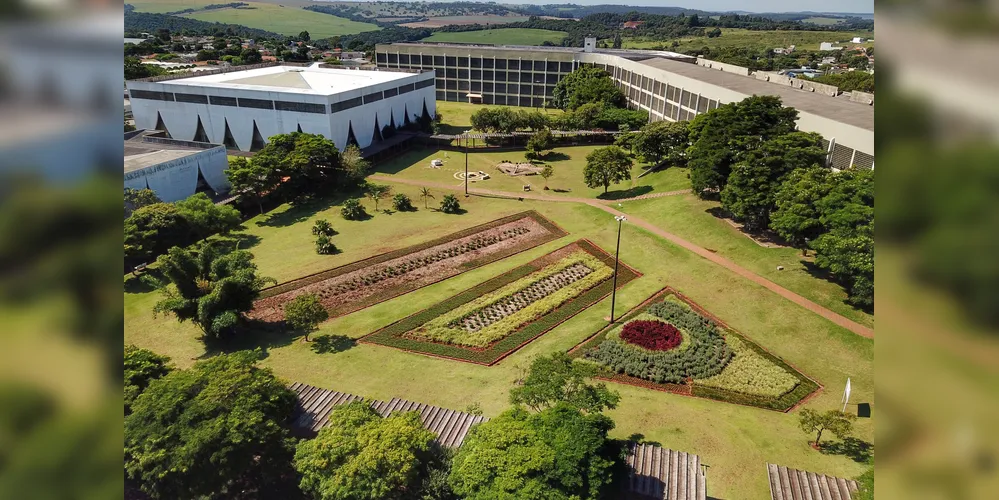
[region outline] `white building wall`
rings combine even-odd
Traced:
[[[137,127],[154,130],[159,115],[172,138],[183,140],[194,140],[199,116],[210,142],[223,144],[226,122],[239,150],[251,150],[254,122],[264,141],[273,135],[295,132],[300,127],[306,133],[322,134],[342,149],[347,145],[348,130],[352,127],[356,139],[362,148],[372,144],[376,116],[380,129],[393,122],[400,128],[405,122],[405,114],[408,109],[411,121],[421,115],[425,100],[429,114],[435,117],[435,93],[432,85],[337,112],[329,111],[332,104],[422,81],[433,81],[433,73],[424,73],[330,95],[321,95],[273,90],[254,90],[185,85],[171,85],[169,80],[164,82],[127,82]],[[134,91],[144,91],[189,94],[212,97],[245,98],[322,105],[326,113],[316,113],[160,100],[136,97]]]
[[[150,187],[163,202],[171,202],[185,199],[196,192],[199,170],[210,187],[217,192],[226,192],[231,187],[224,172],[228,167],[228,159],[225,148],[221,146],[124,174],[124,187],[138,189]]]

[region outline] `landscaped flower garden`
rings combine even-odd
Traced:
[[[816,383],[719,321],[710,317],[697,306],[671,290],[665,290],[623,317],[621,323],[605,328],[573,350],[570,355],[580,360],[598,365],[603,369],[602,377],[615,381],[735,403],[785,411],[819,388]]]
[[[536,212],[528,211],[506,217],[421,244],[390,252],[264,289],[248,317],[269,321],[281,321],[284,317],[283,306],[300,294],[315,293],[332,316],[344,315],[389,299],[565,236],[566,232]]]
[[[447,299],[432,307],[403,319],[363,338],[361,342],[384,345],[421,353],[488,365],[494,364],[507,355],[608,295],[611,291],[614,262],[612,257],[588,241],[580,240]],[[619,267],[618,286],[622,286],[640,275],[624,264]]]

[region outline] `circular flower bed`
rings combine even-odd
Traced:
[[[683,341],[681,332],[675,327],[662,321],[644,320],[635,320],[624,325],[619,337],[628,343],[647,349],[655,351],[666,351],[676,348]]]

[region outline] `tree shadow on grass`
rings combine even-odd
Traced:
[[[563,152],[556,151],[552,151],[543,157],[543,160],[547,162],[552,162],[565,161],[571,159],[570,155]]]
[[[231,251],[238,250],[246,250],[256,246],[262,241],[261,237],[252,234],[244,233],[231,233],[227,235],[221,235],[214,238],[218,241],[221,242],[224,248]]]
[[[159,284],[163,279],[162,272],[158,269],[152,269],[148,268],[138,274],[130,274],[124,281],[124,292],[135,294],[151,292],[159,288]]]
[[[828,281],[839,285],[846,289],[847,285],[840,280],[839,280],[837,276],[826,269],[820,267],[812,261],[802,260],[800,262],[807,273],[814,278]],[[870,314],[874,314],[873,305],[869,306],[860,306],[844,300],[843,303],[853,308]]]
[[[339,353],[351,349],[356,345],[356,339],[342,335],[320,335],[311,339],[311,348],[316,354]]]
[[[291,344],[297,333],[289,330],[283,321],[269,322],[258,320],[246,320],[237,330],[231,338],[224,340],[206,342],[205,352],[200,359],[204,359],[219,354],[223,354],[246,350],[260,349],[263,353],[261,359],[266,358],[269,354],[269,349],[283,347]]]
[[[654,191],[652,186],[643,185],[645,186],[638,186],[623,190],[610,191],[606,193],[603,193],[597,196],[598,199],[607,200],[618,200],[640,196]]]
[[[315,198],[297,202],[288,209],[281,212],[271,212],[261,220],[256,221],[256,226],[279,227],[286,227],[306,220],[318,213],[326,210],[336,205],[341,203],[353,193],[337,193],[320,198]]]
[[[859,463],[869,463],[873,458],[873,444],[854,437],[848,437],[838,442],[826,442],[821,445],[821,453],[831,455],[843,455]]]

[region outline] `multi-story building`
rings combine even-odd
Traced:
[[[365,148],[380,140],[382,129],[388,126],[401,127],[420,118],[424,113],[435,117],[434,75],[430,71],[384,70],[370,71],[282,65],[264,64],[259,67],[194,76],[187,75],[159,77],[126,82],[137,128],[162,130],[174,139],[222,144],[229,148],[252,151],[262,148],[268,137],[282,133],[301,132],[321,134],[330,139],[342,150],[352,141]]]
[[[753,95],[777,95],[785,105],[798,109],[798,129],[822,134],[829,154],[828,164],[835,168],[846,168],[852,165],[864,168],[874,168],[874,110],[872,105],[853,101],[829,87],[763,73],[751,75],[747,69],[667,51],[596,49],[594,39],[588,38],[583,48],[522,46],[494,46],[454,44],[404,43],[381,44],[376,47],[376,62],[379,68],[435,71],[436,99],[443,101],[470,101],[491,104],[542,107],[552,98],[554,87],[560,79],[581,65],[594,65],[607,71],[626,95],[631,107],[648,111],[651,120],[685,121],[726,103],[736,102]]]

